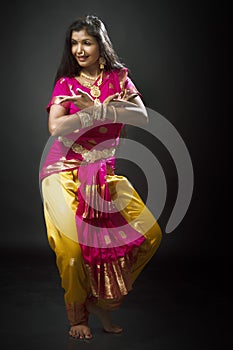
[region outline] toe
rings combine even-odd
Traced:
[[[82,330],[80,330],[79,333],[79,338],[82,339],[84,338],[84,334]]]
[[[70,329],[69,334],[70,336],[74,337],[74,330],[72,329]]]
[[[90,331],[89,327],[88,327],[84,325],[79,325],[71,328],[69,332],[69,335],[77,339],[84,339],[84,338],[88,339],[92,338],[92,335]]]
[[[72,328],[69,332],[70,336],[72,336],[74,338],[79,338],[79,332],[77,330],[73,329]]]
[[[85,334],[85,336],[86,339],[91,339],[92,337],[93,336],[89,333]]]
[[[73,337],[77,339],[81,336],[80,335],[78,331],[75,331]]]

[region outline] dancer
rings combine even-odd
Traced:
[[[88,316],[91,312],[99,318],[105,332],[119,333],[123,330],[121,326],[113,324],[110,317],[111,311],[118,308],[127,294],[132,290],[132,286],[137,277],[158,249],[162,238],[161,230],[156,220],[126,177],[115,174],[115,153],[124,124],[141,125],[148,123],[147,112],[139,92],[129,76],[128,68],[121,62],[113,48],[104,23],[97,16],[87,15],[74,21],[67,29],[63,55],[55,77],[53,91],[47,109],[49,115],[48,128],[54,139],[40,169],[40,177],[42,184],[44,215],[49,243],[56,256],[56,261],[64,291],[64,299],[70,328],[69,333],[73,338],[88,339],[93,337],[88,321]]]

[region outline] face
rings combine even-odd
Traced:
[[[91,36],[87,33],[85,29],[84,29],[77,32],[78,31],[73,31],[71,37],[71,50],[73,55],[77,61],[79,65],[83,68],[92,69],[98,69],[99,65],[99,62],[98,62],[100,54],[99,49],[98,43],[95,37]]]

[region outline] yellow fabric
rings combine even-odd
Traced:
[[[75,220],[75,214],[78,203],[76,194],[79,183],[77,175],[77,169],[50,175],[42,181],[42,190],[44,205],[44,213],[47,230],[49,244],[56,254],[56,260],[60,275],[63,287],[65,291],[64,297],[66,305],[74,303],[78,305],[84,304],[91,291],[86,267],[83,261],[81,249],[77,240],[77,234]],[[107,179],[112,197],[117,207],[129,224],[146,237],[144,243],[139,247],[136,259],[131,272],[133,283],[140,273],[159,247],[162,236],[161,230],[157,222],[138,194],[129,182],[124,176],[112,175],[108,175]],[[112,309],[114,305],[118,306],[122,300],[99,300],[95,301],[102,307]]]

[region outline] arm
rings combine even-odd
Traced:
[[[144,104],[139,96],[134,96],[129,98],[125,101],[126,100],[115,100],[109,103],[107,118],[113,121],[115,117],[113,108],[110,106],[114,106],[116,110],[116,122],[121,123],[133,125],[137,126],[144,125],[148,123],[148,116],[146,108],[145,108]]]
[[[51,106],[49,116],[48,123],[48,127],[49,131],[52,136],[65,135],[74,130],[81,128],[81,124],[80,119],[77,114],[67,115],[64,113],[66,112],[65,108],[60,105],[55,104]]]
[[[115,122],[119,123],[135,125],[136,126],[144,125],[148,122],[148,118],[147,111],[140,97],[138,96],[129,97],[128,100],[116,99],[118,97],[118,93],[107,98],[104,103],[107,107],[106,119],[112,121],[116,118]],[[66,110],[59,104],[53,104],[50,109],[48,127],[52,136],[65,135],[75,130],[82,128],[82,124],[80,119],[81,115],[81,111],[77,113],[70,115],[65,114]],[[92,116],[94,113],[94,109],[93,102],[91,102],[88,107],[81,109]],[[62,97],[61,100],[63,102],[69,100],[73,100],[77,97]]]
[[[106,119],[105,122],[110,121],[118,123],[128,124],[136,126],[145,125],[148,121],[148,117],[146,109],[140,98],[141,97],[135,97],[133,102],[124,102],[122,103],[114,101],[109,103],[107,107]],[[53,136],[65,135],[78,129],[82,128],[82,124],[80,118],[80,112],[70,115],[65,115],[65,108],[59,105],[52,105],[50,110],[49,117],[49,121],[48,125],[50,134]],[[85,109],[85,112],[91,115],[93,115],[94,106]],[[112,105],[115,109],[115,112],[112,107]]]
[[[93,100],[90,95],[80,90],[78,95],[69,96],[65,95],[57,96],[57,101],[55,104],[51,105],[49,114],[48,127],[49,131],[52,136],[64,135],[82,127],[80,119],[78,113],[72,114],[73,115],[66,114],[66,109],[60,104],[67,101],[73,101],[76,106],[81,110],[86,109],[90,114],[93,109],[89,110],[94,104]]]

